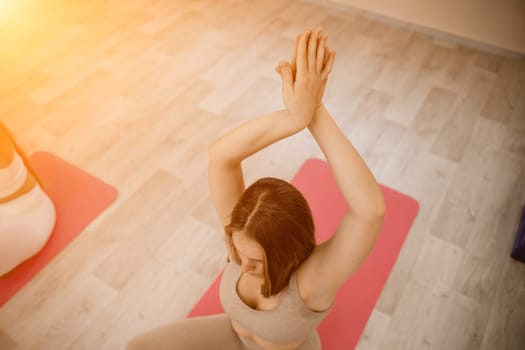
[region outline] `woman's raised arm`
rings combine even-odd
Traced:
[[[305,271],[308,279],[312,278],[316,281],[314,288],[310,288],[310,298],[314,301],[313,306],[321,309],[329,306],[333,300],[337,290],[359,267],[364,262],[371,251],[382,226],[385,209],[384,199],[380,188],[371,172],[364,161],[351,143],[339,128],[323,105],[318,111],[309,127],[311,133],[320,147],[328,162],[338,186],[350,209],[331,238],[316,248],[305,264]]]
[[[300,131],[290,120],[286,111],[282,110],[264,115],[249,121],[223,135],[209,145],[209,159],[208,176],[210,191],[213,203],[223,226],[229,224],[229,216],[234,206],[244,191],[244,182],[241,162],[245,159],[260,150],[277,141]]]
[[[232,130],[210,144],[209,149],[209,171],[208,171],[210,191],[215,208],[223,225],[229,224],[229,215],[244,190],[244,183],[241,163],[245,159],[258,151],[279,140],[301,131],[310,124],[317,106],[317,98],[329,73],[329,69],[322,69],[321,65],[316,66],[314,54],[324,58],[324,39],[319,37],[320,33],[317,29],[313,34],[308,31],[297,40],[297,51],[301,53],[297,60],[297,76],[295,80],[292,68],[288,63],[283,61],[275,70],[281,75],[284,101],[287,108],[281,111],[270,113],[249,121]],[[321,50],[317,51],[318,43]]]
[[[372,249],[382,226],[385,209],[385,205],[382,193],[373,175],[360,155],[337,125],[321,101],[324,90],[324,84],[321,90],[311,87],[312,95],[317,94],[316,105],[314,116],[308,126],[309,130],[324,154],[329,164],[339,188],[350,209],[344,218],[337,230],[330,239],[317,247],[312,254],[302,265],[299,272],[299,282],[303,297],[309,306],[314,309],[323,310],[329,307],[333,301],[337,290],[359,267],[364,261]],[[330,71],[333,63],[333,51],[327,56],[328,47],[323,53],[318,50],[323,46],[318,46],[317,53],[308,55],[310,67],[317,67],[321,66]],[[301,60],[305,53],[296,43],[296,52],[293,57],[297,59],[297,80],[301,77]],[[291,70],[296,69],[292,59]],[[311,51],[310,45],[307,51]]]

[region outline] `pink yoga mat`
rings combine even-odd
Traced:
[[[323,321],[318,328],[322,344],[324,350],[332,350],[353,349],[356,345],[392,268],[407,234],[416,216],[419,206],[415,200],[403,194],[381,185],[387,208],[383,227],[375,246],[365,263],[360,268],[339,290],[335,302],[332,312]],[[336,229],[348,208],[338,189],[329,167],[325,161],[317,159],[309,159],[303,165],[291,182],[302,192],[311,206],[316,227],[316,238],[319,243],[325,241]],[[222,272],[213,283],[189,315],[193,317],[224,312],[219,302],[218,290]]]
[[[53,233],[43,249],[36,255],[26,261],[0,279],[0,308],[55,256],[75,238],[92,221],[106,208],[114,201],[118,193],[116,189],[78,168],[51,154],[44,152],[37,152],[30,157],[31,164],[42,181],[44,189],[48,194],[55,205],[57,212],[56,224]]]

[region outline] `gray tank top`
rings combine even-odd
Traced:
[[[282,292],[279,298],[278,304],[273,310],[256,310],[245,304],[237,293],[236,287],[242,273],[240,266],[234,262],[228,262],[225,268],[220,285],[219,294],[221,305],[230,318],[240,323],[254,334],[274,344],[284,344],[305,339],[312,333],[321,321],[327,316],[331,309],[319,312],[311,310],[304,303],[299,293],[295,273],[291,275],[289,284]]]

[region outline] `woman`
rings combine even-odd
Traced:
[[[51,200],[43,190],[26,157],[6,128],[0,122],[0,276],[5,275],[21,263],[41,250],[50,237],[54,227],[56,216],[55,208]]]
[[[331,52],[326,46],[327,35],[318,27],[312,34],[309,30],[298,36],[292,63],[282,62],[276,70],[281,75],[286,109],[256,118],[229,132],[211,144],[209,154],[209,180],[212,199],[225,230],[229,257],[220,286],[220,299],[227,314],[191,319],[164,326],[136,338],[129,344],[129,349],[266,349],[270,350],[321,349],[320,341],[315,328],[329,312],[338,289],[359,267],[371,250],[382,225],[385,206],[380,188],[365,163],[335,123],[321,101],[325,86],[334,61],[335,52]],[[245,189],[241,164],[244,159],[275,142],[303,130],[307,126],[327,159],[341,192],[351,208],[332,237],[322,244],[315,246],[313,221],[308,205],[302,195],[288,182],[272,178],[264,178]]]

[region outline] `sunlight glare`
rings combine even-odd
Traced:
[[[13,10],[15,1],[17,0],[0,0],[0,19],[8,18]]]

